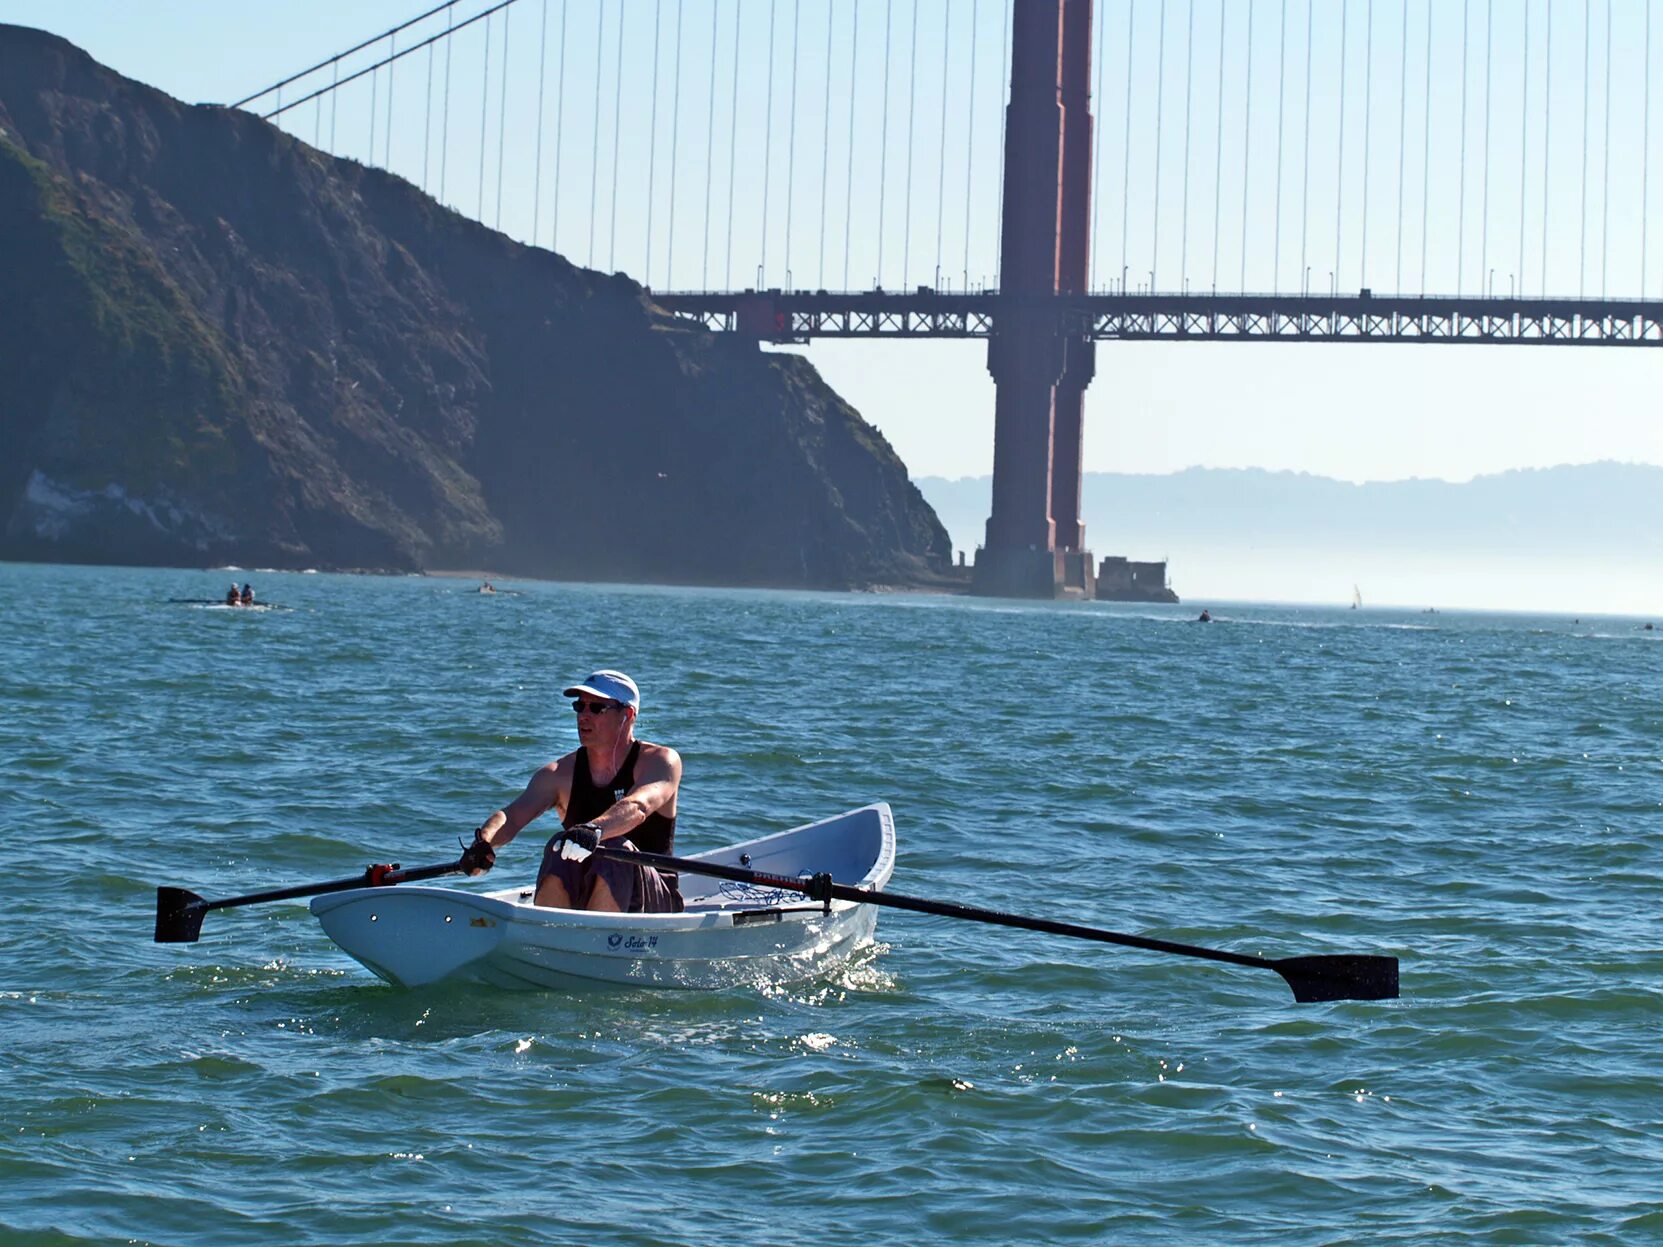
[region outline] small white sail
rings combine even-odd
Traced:
[[[1354,584],[1353,589],[1353,596],[1351,604],[1351,609],[1358,609],[1362,604],[1362,600],[1358,586]]]

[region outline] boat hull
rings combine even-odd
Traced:
[[[676,914],[619,914],[534,907],[526,889],[487,893],[432,886],[355,889],[314,898],[310,907],[327,934],[359,962],[391,984],[414,988],[450,979],[483,982],[501,987],[576,991],[628,987],[699,990],[784,982],[816,976],[873,938],[877,907],[840,900],[823,907],[794,892],[684,877],[687,910]],[[709,853],[706,858],[789,875],[830,866],[838,881],[877,889],[887,883],[894,860],[894,830],[887,806],[873,805],[830,820]]]

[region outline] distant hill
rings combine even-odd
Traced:
[[[400,178],[325,154],[248,113],[183,103],[111,72],[65,41],[40,31],[0,25],[0,520],[0,559],[391,568],[467,567],[560,578],[833,587],[930,580],[946,568],[948,540],[890,446],[801,359],[696,330],[662,312],[630,278],[583,269],[548,251],[526,247],[448,210]]]
[[[1354,581],[1380,600],[1591,609],[1577,593],[1609,579],[1596,596],[1612,609],[1653,609],[1640,603],[1663,599],[1663,467],[1602,462],[1486,475],[1462,484],[1423,480],[1353,484],[1301,473],[1195,468],[1168,475],[1086,474],[1082,502],[1088,545],[1096,553],[1171,560],[1170,575],[1179,593],[1328,600],[1346,599]],[[915,482],[950,531],[955,548],[972,552],[982,539],[990,502],[990,478],[923,477]]]

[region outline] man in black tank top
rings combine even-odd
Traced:
[[[563,691],[574,700],[580,748],[538,770],[520,796],[485,820],[465,856],[473,876],[491,868],[496,850],[512,841],[523,827],[552,808],[559,814],[564,828],[588,827],[608,846],[663,854],[673,854],[677,798],[682,769],[680,756],[667,746],[636,740],[633,731],[640,704],[639,688],[626,674],[602,669]],[[557,835],[545,848],[534,899],[541,906],[624,912],[674,912],[683,908],[674,874],[591,856],[580,862],[562,858]]]

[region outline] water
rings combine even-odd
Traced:
[[[0,1242],[11,1243],[781,1243],[828,1235],[850,1242],[1654,1242],[1663,1239],[1663,936],[1663,636],[1627,621],[1226,606],[1209,627],[1182,609],[522,584],[518,595],[480,596],[469,582],[239,573],[286,610],[241,614],[169,601],[218,596],[227,573],[0,566],[0,808],[14,883],[0,968]],[[298,902],[209,914],[199,945],[155,946],[149,937],[159,882],[218,896],[354,873],[369,861],[435,862],[574,738],[563,684],[602,664],[628,669],[643,685],[642,735],[677,745],[686,761],[679,848],[695,850],[887,798],[901,835],[895,890],[1253,953],[1386,952],[1402,958],[1401,1001],[1297,1006],[1276,975],[885,910],[876,946],[822,981],[708,995],[562,995],[387,988],[333,947]],[[532,828],[478,888],[530,877],[542,837]]]

